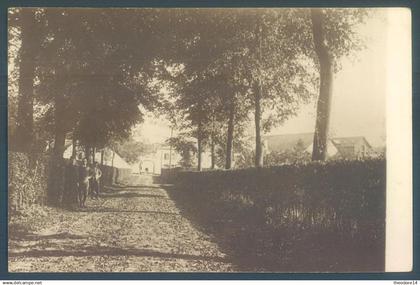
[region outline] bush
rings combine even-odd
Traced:
[[[47,199],[48,167],[48,157],[40,156],[31,158],[27,155],[23,153],[13,152],[8,152],[8,175],[9,213],[20,212],[35,204],[40,205],[44,205]]]
[[[220,227],[230,227],[232,243],[236,246],[243,244],[257,252],[262,251],[266,256],[270,255],[285,267],[289,266],[293,270],[305,269],[310,270],[384,270],[384,260],[386,164],[381,158],[363,161],[333,161],[326,163],[315,163],[288,165],[257,169],[253,168],[237,170],[202,172],[180,172],[175,179],[176,186],[187,194],[192,204],[197,205],[200,214],[213,224],[219,223]],[[304,258],[297,264],[297,257]]]

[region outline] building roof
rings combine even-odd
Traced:
[[[291,150],[300,142],[304,149],[309,149],[313,143],[313,139],[314,133],[299,133],[297,134],[288,134],[276,135],[262,136],[262,140],[266,147],[268,151],[275,151],[282,152],[286,151]],[[364,144],[368,146],[368,148],[373,148],[366,139],[365,137],[361,136],[356,136],[352,137],[341,137],[329,139],[332,143],[331,147],[338,149],[348,146],[353,146],[357,144]]]
[[[298,134],[293,134],[275,135],[263,136],[262,139],[263,143],[265,140],[268,150],[273,151],[285,151],[293,149],[298,143],[302,143],[303,148],[305,149],[310,146],[313,142],[313,133],[302,133]]]
[[[366,139],[362,136],[358,136],[354,137],[347,137],[333,138],[332,141],[337,148],[341,147],[352,146],[356,145],[357,144],[364,144],[368,146],[369,148],[373,148],[372,147]]]
[[[114,154],[114,159],[113,166],[117,168],[130,168],[131,166],[115,151],[114,150],[115,156]],[[69,158],[70,158],[72,154],[72,151],[73,145],[71,144],[67,146],[63,154],[63,157],[68,159]],[[96,161],[100,161],[101,154],[99,153],[101,152],[96,152],[95,155],[95,159]],[[112,162],[113,161],[104,159],[104,165],[111,166],[112,164]],[[112,149],[110,148],[105,148],[103,149],[107,149],[110,151],[112,151]]]

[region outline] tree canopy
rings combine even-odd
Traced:
[[[328,124],[332,74],[340,68],[340,59],[363,47],[362,43],[355,32],[355,27],[366,18],[367,12],[363,9],[178,9],[111,9],[15,8],[9,12],[10,42],[20,47],[15,57],[18,64],[18,87],[16,127],[11,136],[21,143],[54,139],[57,157],[61,157],[64,150],[64,140],[70,136],[89,147],[102,147],[129,138],[132,127],[141,122],[145,111],[168,115],[176,128],[185,135],[197,139],[198,168],[200,169],[201,153],[209,147],[215,163],[217,154],[223,152],[226,168],[230,168],[234,145],[240,142],[244,127],[254,116],[255,128],[255,166],[263,166],[261,135],[295,115],[301,104],[317,96],[319,87],[317,122],[314,141],[315,154],[322,153],[328,133]],[[313,159],[323,159],[319,155]]]

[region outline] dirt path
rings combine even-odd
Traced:
[[[100,200],[88,200],[86,209],[82,211],[55,210],[43,218],[45,222],[34,230],[9,235],[9,271],[14,272],[161,272],[204,272],[215,271],[222,272],[235,270],[229,259],[208,236],[194,227],[189,220],[185,218],[165,190],[156,185],[129,186],[106,188]]]

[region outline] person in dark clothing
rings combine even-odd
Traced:
[[[102,171],[101,171],[97,162],[95,162],[93,166],[92,173],[93,175],[91,179],[91,184],[92,196],[96,198],[99,198],[99,191],[100,183],[100,179],[102,175]]]
[[[79,168],[79,177],[78,198],[80,207],[85,207],[85,203],[88,195],[90,178],[92,177],[91,169],[88,165],[87,159],[85,158],[84,157],[82,164]]]
[[[66,189],[65,194],[63,201],[64,205],[70,207],[71,207],[71,205],[77,204],[78,197],[79,175],[78,168],[78,164],[76,159],[73,155],[66,166],[65,173],[65,185]]]

